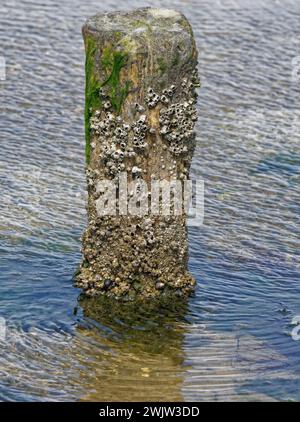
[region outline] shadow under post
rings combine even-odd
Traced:
[[[88,386],[86,395],[80,398],[84,401],[183,401],[181,390],[185,374],[184,361],[183,341],[186,328],[185,316],[188,308],[188,302],[181,299],[175,301],[161,300],[149,303],[141,303],[137,302],[123,303],[107,297],[88,298],[81,296],[78,301],[83,311],[83,317],[77,329],[77,334],[88,338],[90,359],[85,359],[85,369],[82,374],[86,373],[93,374],[89,382],[93,384]]]

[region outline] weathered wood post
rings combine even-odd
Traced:
[[[179,296],[188,296],[193,290],[195,282],[187,270],[188,250],[186,220],[186,213],[175,212],[175,204],[170,207],[171,213],[166,212],[166,200],[163,192],[156,198],[163,207],[159,213],[154,198],[158,191],[152,188],[155,182],[183,181],[187,179],[195,144],[194,127],[196,119],[196,98],[195,87],[199,86],[197,70],[197,52],[191,27],[186,18],[178,12],[162,9],[143,8],[129,12],[116,12],[96,15],[88,20],[82,28],[86,52],[86,108],[85,112],[88,201],[88,226],[83,237],[83,260],[75,283],[88,295],[103,294],[125,299],[163,296],[174,293]],[[108,192],[115,192],[117,199],[108,198]],[[108,189],[107,181],[112,181]]]

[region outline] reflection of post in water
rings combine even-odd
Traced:
[[[136,302],[128,303],[123,303],[107,298],[85,298],[81,297],[79,301],[84,313],[83,324],[78,327],[79,333],[89,337],[91,347],[88,351],[91,355],[91,369],[87,368],[85,373],[91,370],[94,376],[90,381],[94,384],[86,387],[89,393],[81,399],[88,401],[179,401],[183,400],[181,393],[184,374],[183,364],[184,358],[184,352],[182,346],[185,328],[184,319],[187,308],[187,303],[181,300],[171,302],[153,302],[144,304]]]

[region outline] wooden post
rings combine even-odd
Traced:
[[[83,260],[75,282],[88,296],[101,294],[129,300],[138,297],[144,298],[170,295],[187,296],[192,292],[195,284],[193,277],[187,272],[188,248],[186,222],[186,213],[174,214],[174,205],[171,205],[171,214],[155,212],[151,201],[156,193],[152,190],[154,181],[187,180],[195,144],[194,125],[197,118],[195,87],[199,86],[197,70],[197,52],[191,27],[186,18],[178,12],[162,9],[143,8],[128,12],[118,12],[96,15],[88,20],[82,28],[86,52],[86,108],[85,113],[86,135],[86,153],[88,196],[88,226],[83,237]],[[106,200],[111,210],[110,215],[104,215],[99,204],[104,204],[108,188],[104,188],[103,180],[111,181],[112,187],[116,186],[117,202]],[[147,198],[148,215],[129,213],[133,200],[139,207],[141,202],[136,200],[137,191],[142,199]],[[140,184],[136,189],[131,187],[134,182],[145,182],[148,192]]]

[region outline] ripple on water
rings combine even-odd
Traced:
[[[112,10],[116,5],[113,1],[24,0],[17,8],[14,0],[2,0],[0,8],[0,55],[6,58],[8,79],[0,82],[0,128],[1,138],[0,161],[0,291],[1,317],[6,319],[7,335],[0,342],[0,399],[8,400],[299,400],[300,343],[291,339],[291,321],[295,315],[300,315],[299,300],[299,217],[300,144],[299,139],[299,83],[293,82],[291,64],[294,57],[299,55],[299,2],[295,0],[271,1],[212,1],[164,1],[163,6],[182,10],[191,21],[200,50],[199,67],[202,83],[198,106],[197,145],[192,170],[193,177],[205,179],[205,221],[201,228],[190,228],[190,268],[198,282],[198,290],[187,306],[154,308],[115,307],[112,303],[77,301],[78,291],[72,287],[71,278],[80,260],[80,237],[85,225],[84,139],[83,127],[84,59],[81,26],[85,18],[100,10]],[[145,2],[135,0],[122,3],[122,8],[142,6]],[[152,0],[153,6],[161,6],[162,1]]]

